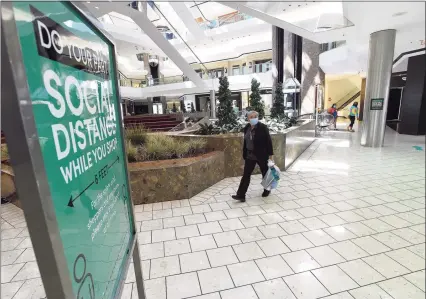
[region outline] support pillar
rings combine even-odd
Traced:
[[[284,30],[281,28],[272,25],[272,62],[275,66],[277,71],[276,76],[273,80],[272,93],[272,97],[274,98],[275,91],[277,83],[283,83],[284,75]]]
[[[369,59],[367,76],[366,91],[363,115],[363,127],[361,141],[361,145],[369,147],[383,147],[386,124],[386,118],[389,92],[394,53],[396,30],[392,29],[373,32],[370,36],[369,49]]]
[[[210,106],[211,114],[211,118],[214,119],[216,118],[216,103],[215,90],[213,89],[211,90],[210,91]]]
[[[302,63],[303,43],[303,39],[302,37],[295,34],[293,34],[293,52],[294,74],[294,78],[296,78],[302,85]],[[296,116],[300,114],[301,113],[301,109],[302,101],[301,93],[297,93],[295,94],[296,100],[295,102],[296,104],[294,108],[297,112]]]
[[[362,78],[361,87],[360,96],[359,113],[359,121],[363,121],[364,109],[365,96],[366,82],[366,78]]]
[[[147,99],[148,105],[148,112],[149,114],[153,114],[153,99],[152,97],[148,97]]]

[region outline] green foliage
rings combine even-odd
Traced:
[[[215,135],[220,133],[219,128],[211,124],[200,124],[200,130],[197,131],[197,134],[200,135]]]
[[[195,113],[196,111],[194,107],[194,105],[192,101],[191,104],[191,113]]]
[[[247,123],[242,119],[237,119],[236,124],[230,125],[225,125],[221,127],[216,124],[200,124],[200,129],[194,134],[201,135],[215,135],[231,133],[239,133],[244,131],[244,127],[245,127]]]
[[[144,143],[145,143],[147,136],[147,131],[144,127],[140,125],[141,126],[137,126],[131,127],[126,129],[125,132],[126,139],[130,141],[133,145],[140,145]]]
[[[276,85],[276,87],[273,102],[273,106],[271,110],[271,118],[275,118],[280,119],[285,117],[284,110],[285,108],[284,103],[283,84],[279,82]]]
[[[219,105],[218,106],[217,116],[218,120],[217,124],[220,128],[226,125],[233,126],[237,124],[236,116],[233,110],[233,104],[231,98],[231,92],[229,89],[229,83],[227,77],[223,76],[223,77],[219,78],[219,85],[220,83],[218,94]]]
[[[297,123],[297,117],[294,116],[290,118],[289,122],[290,126],[296,125]]]
[[[127,142],[128,162],[134,162],[149,161],[182,158],[198,155],[205,152],[206,144],[207,143],[205,139],[199,138],[184,142],[170,136],[163,134],[148,134],[144,143],[136,147],[130,140]]]
[[[188,146],[188,150],[187,155],[190,156],[195,156],[206,152],[207,139],[198,138],[194,138],[187,142]]]
[[[138,161],[138,150],[136,146],[132,144],[133,143],[129,140],[127,140],[126,145],[127,154],[127,158],[129,162],[134,162]]]
[[[251,86],[250,105],[253,110],[259,113],[259,119],[263,119],[265,115],[265,110],[264,112],[265,107],[260,94],[260,84],[257,80],[253,78],[251,82]]]

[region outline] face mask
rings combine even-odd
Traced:
[[[258,123],[258,118],[253,118],[249,120],[251,125],[254,126]]]

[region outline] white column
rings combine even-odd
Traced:
[[[216,117],[216,105],[215,90],[213,89],[211,90],[210,91],[210,106],[211,114],[211,118],[215,119]]]
[[[394,54],[396,30],[390,29],[375,32],[370,35],[369,50],[369,59],[366,86],[366,90],[364,106],[363,127],[361,141],[361,145],[369,147],[383,147],[386,124],[386,120],[390,83]]]

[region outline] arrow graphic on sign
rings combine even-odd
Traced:
[[[115,163],[119,161],[119,157],[118,154],[116,160],[114,160],[114,162],[110,165],[109,165],[108,169],[112,167]]]
[[[84,190],[73,199],[72,194],[70,198],[67,206],[71,207],[75,207],[74,206],[73,202],[79,198],[84,192],[94,184],[94,182],[91,182]]]

